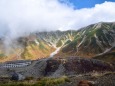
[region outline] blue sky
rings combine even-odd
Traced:
[[[105,1],[114,2],[115,2],[115,0],[58,0],[62,3],[69,3],[70,4],[71,3],[74,7],[76,9],[86,8],[90,8],[95,6],[95,4],[101,4],[105,2]]]

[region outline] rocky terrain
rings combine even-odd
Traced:
[[[74,75],[79,74],[92,72],[97,71],[97,72],[100,71],[98,72],[105,71],[114,71],[114,65],[111,64],[103,61],[92,59],[84,59],[76,57],[69,57],[65,59],[51,59],[53,58],[45,59],[29,61],[25,61],[13,62],[1,63],[0,71],[0,75],[6,75],[11,73],[9,72],[15,71],[24,75],[25,76],[39,77],[46,76],[58,77],[64,75]],[[15,66],[18,64],[22,65],[24,66]],[[3,66],[5,65],[9,65],[10,66]],[[11,63],[13,65],[10,65]]]
[[[95,84],[102,83],[100,84],[104,84],[103,83],[99,81],[104,77],[108,77],[106,78],[109,79],[109,77],[113,80],[114,80],[115,75],[114,77],[115,66],[109,63],[102,61],[94,59],[85,59],[77,57],[67,57],[66,59],[60,58],[56,59],[52,58],[46,59],[35,60],[23,61],[12,61],[0,64],[0,77],[11,77],[13,72],[16,72],[17,74],[21,74],[22,76],[26,78],[27,77],[32,77],[36,79],[45,77],[54,78],[59,78],[63,76],[67,76],[69,79],[69,83],[68,81],[63,83],[64,84],[60,84],[60,86],[76,86],[80,81],[81,80],[86,80],[95,82]],[[105,82],[109,84],[109,83],[114,84],[114,85],[110,85],[113,86],[115,85],[115,84],[112,80],[112,82]],[[18,64],[22,65],[24,66],[14,66]],[[5,66],[3,65],[8,65],[11,64],[13,64],[9,66]],[[29,65],[24,65],[24,63],[26,63]],[[102,85],[98,85],[100,86],[104,86]],[[106,74],[107,72],[108,74],[108,75]],[[42,86],[41,84],[40,86]]]

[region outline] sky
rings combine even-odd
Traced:
[[[101,4],[105,2],[105,1],[114,2],[115,2],[115,0],[58,0],[62,3],[64,3],[73,5],[75,9],[89,8],[95,7],[96,4]]]
[[[115,20],[115,4],[114,0],[0,0],[0,36],[6,36],[14,38],[17,37],[24,35],[26,34],[24,33],[29,33],[39,31],[46,31],[63,30],[61,31],[70,30],[77,30],[82,27],[95,23],[100,22],[114,22]]]

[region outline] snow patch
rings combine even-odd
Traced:
[[[50,58],[51,58],[58,53],[61,48],[60,46],[59,48],[58,48],[53,52],[50,54]]]
[[[38,46],[39,44],[39,43],[36,39],[35,42]]]
[[[96,42],[101,49],[103,50],[103,45],[102,47],[101,40],[100,42],[96,34],[94,34],[95,39],[96,37]]]

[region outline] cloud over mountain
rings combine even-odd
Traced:
[[[80,28],[81,27],[94,23],[102,21],[108,22],[113,21],[115,21],[115,12],[114,10],[115,6],[115,2],[105,2],[102,4],[98,4],[94,6],[96,7],[90,8],[78,9],[74,9],[72,5],[68,5],[63,3],[61,3],[57,0],[0,0],[0,36],[1,36],[5,34],[9,35],[12,37],[16,37],[24,34],[25,33],[39,31],[44,31],[59,30],[63,30],[74,29],[76,30]]]

